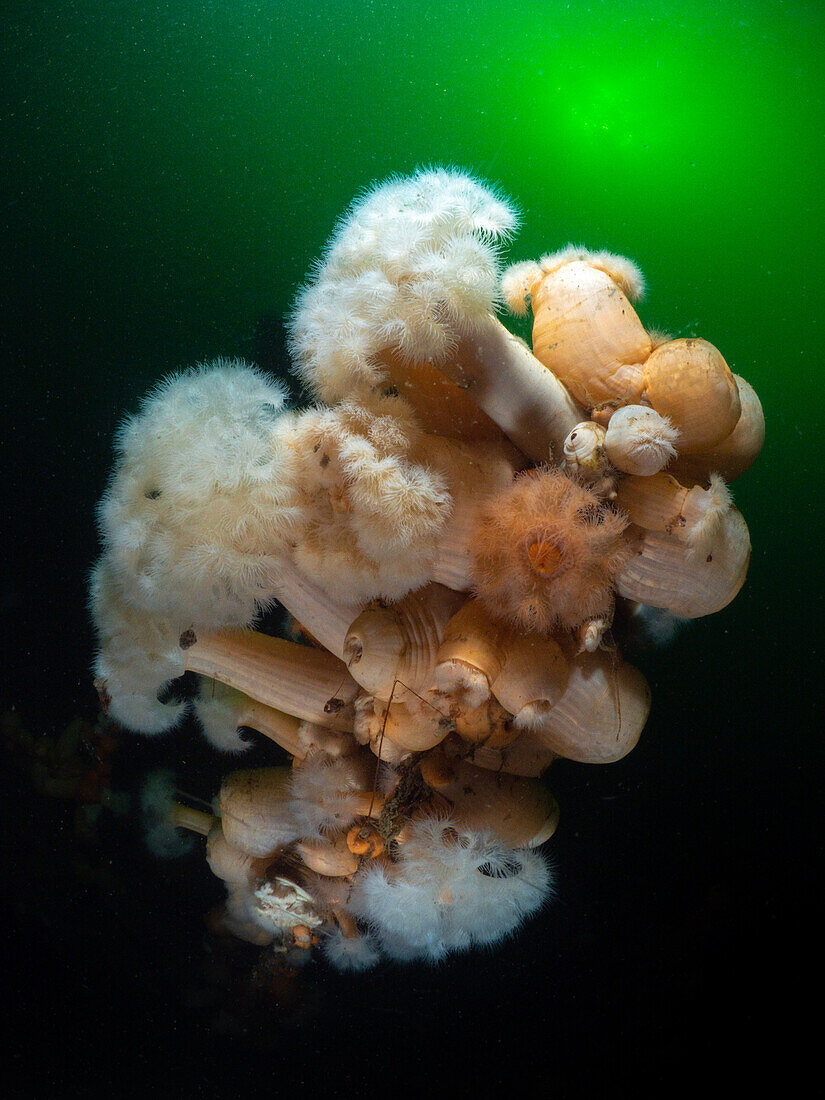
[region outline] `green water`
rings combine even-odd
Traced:
[[[20,8],[7,27],[13,71],[6,124],[12,152],[10,193],[15,223],[24,225],[22,258],[38,265],[38,289],[98,344],[117,344],[123,396],[164,370],[215,354],[245,353],[256,317],[284,311],[336,218],[356,191],[371,180],[427,162],[452,162],[499,182],[525,212],[512,257],[532,256],[571,240],[630,254],[642,265],[651,289],[643,317],[679,333],[698,332],[717,343],[734,367],[756,385],[770,413],[769,448],[782,437],[784,461],[805,464],[801,411],[818,358],[814,342],[822,299],[809,262],[822,242],[822,22],[815,3],[531,3],[280,3],[78,1]],[[778,471],[767,450],[758,477],[776,488]]]
[[[641,318],[676,335],[704,335],[754,385],[765,407],[769,437],[759,462],[732,490],[751,528],[754,551],[747,586],[729,609],[695,626],[674,648],[643,663],[655,691],[651,725],[631,759],[586,779],[561,769],[566,844],[591,835],[593,848],[576,854],[584,883],[617,874],[595,839],[612,831],[629,842],[621,872],[639,896],[662,890],[662,869],[645,863],[651,836],[674,862],[673,913],[736,865],[757,874],[763,855],[782,885],[748,900],[751,912],[782,913],[782,897],[819,866],[821,846],[810,848],[822,757],[820,723],[808,700],[820,659],[822,529],[815,496],[822,322],[825,23],[818,3],[627,0],[584,3],[540,2],[249,2],[78,0],[4,6],[4,277],[9,298],[1,350],[7,370],[8,506],[14,529],[4,590],[4,696],[62,720],[91,703],[87,672],[91,643],[84,610],[85,572],[96,551],[92,509],[104,483],[114,425],[152,382],[172,369],[221,354],[252,356],[261,319],[283,316],[341,211],[368,182],[427,163],[451,163],[498,184],[524,212],[509,258],[535,257],[571,241],[627,254],[638,262],[650,283]],[[605,803],[581,783],[609,799],[640,791],[637,801]]]

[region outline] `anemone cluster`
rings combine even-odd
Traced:
[[[765,434],[755,393],[704,339],[673,340],[644,327],[630,302],[643,292],[642,274],[627,258],[573,247],[500,271],[500,252],[518,223],[507,199],[458,170],[428,169],[372,187],[345,214],[297,300],[289,322],[294,368],[317,402],[308,408],[290,408],[282,387],[246,362],[219,359],[162,381],[118,432],[114,471],[98,510],[103,552],[92,573],[91,605],[98,635],[95,676],[103,705],[118,723],[141,734],[163,734],[191,712],[217,751],[243,753],[242,728],[253,728],[285,749],[291,765],[228,772],[209,814],[165,798],[147,800],[155,839],[171,827],[205,835],[208,866],[227,885],[221,928],[245,939],[308,958],[315,946],[338,969],[365,969],[383,958],[437,960],[448,953],[496,943],[541,907],[553,890],[543,846],[555,830],[559,812],[543,775],[557,756],[590,763],[618,760],[637,743],[651,699],[643,675],[619,656],[613,615],[653,622],[657,632],[726,607],[744,582],[751,542],[726,485],[754,462]],[[532,349],[510,333],[495,314],[504,303],[515,313],[534,312]],[[288,638],[253,629],[276,602],[292,617]],[[185,672],[198,674],[198,695],[185,699],[175,685]]]

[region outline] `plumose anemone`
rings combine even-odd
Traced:
[[[604,505],[592,491],[570,479],[558,468],[530,469],[517,477],[512,486],[489,501],[482,510],[473,549],[473,576],[477,592],[492,614],[530,632],[547,633],[555,629],[572,630],[588,620],[612,618],[614,576],[629,554],[621,536],[627,525],[626,517]]]
[[[734,598],[746,576],[751,538],[727,484],[753,464],[765,435],[757,394],[706,340],[673,340],[645,326],[633,307],[645,285],[636,263],[610,252],[570,246],[499,272],[500,252],[519,220],[509,200],[463,171],[434,168],[373,185],[346,213],[296,301],[289,323],[294,368],[318,402],[305,410],[287,407],[284,388],[247,363],[223,359],[174,376],[156,388],[118,434],[115,466],[99,510],[103,552],[92,573],[90,602],[99,640],[94,669],[103,707],[122,726],[147,735],[164,734],[190,714],[216,752],[239,755],[250,746],[239,731],[280,746],[269,767],[229,768],[208,811],[186,804],[166,772],[147,787],[147,832],[156,852],[175,854],[175,829],[202,835],[207,866],[226,886],[226,900],[211,927],[276,952],[290,969],[318,953],[334,968],[358,972],[387,960],[437,962],[450,953],[494,945],[532,920],[556,888],[545,850],[560,817],[546,774],[558,756],[589,765],[619,760],[637,744],[651,707],[650,686],[619,650],[638,623],[664,642],[682,620],[718,612]],[[534,317],[532,348],[508,331],[495,313],[501,302]],[[265,632],[260,615],[277,602],[289,614],[284,638]]]

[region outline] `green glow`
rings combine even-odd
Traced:
[[[31,33],[9,26],[16,47],[6,125],[19,162],[8,165],[13,208],[29,229],[26,254],[40,256],[42,282],[75,316],[102,317],[137,342],[154,375],[193,359],[229,351],[244,353],[257,317],[283,313],[342,209],[368,181],[427,162],[452,162],[499,183],[524,208],[524,224],[511,252],[513,259],[536,256],[572,240],[633,255],[652,287],[642,317],[681,334],[698,331],[716,342],[769,402],[780,399],[776,365],[782,364],[782,401],[802,400],[810,371],[821,372],[820,357],[806,340],[823,309],[816,282],[802,277],[790,241],[803,241],[807,255],[822,247],[821,182],[823,174],[823,23],[817,4],[763,0],[593,0],[589,3],[429,0],[406,5],[384,0],[345,5],[328,0],[302,6],[259,0],[207,5],[198,0],[144,3],[138,15],[127,0],[79,0],[39,16],[26,7]]]

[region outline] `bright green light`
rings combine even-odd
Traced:
[[[551,94],[549,106],[560,133],[579,152],[592,148],[604,153],[611,151],[627,155],[650,149],[666,154],[678,149],[690,131],[693,113],[697,110],[701,113],[705,105],[706,91],[691,85],[685,74],[687,58],[672,55],[668,57],[646,58],[642,56],[606,64],[602,55],[596,65],[566,72],[564,84],[558,83]]]

